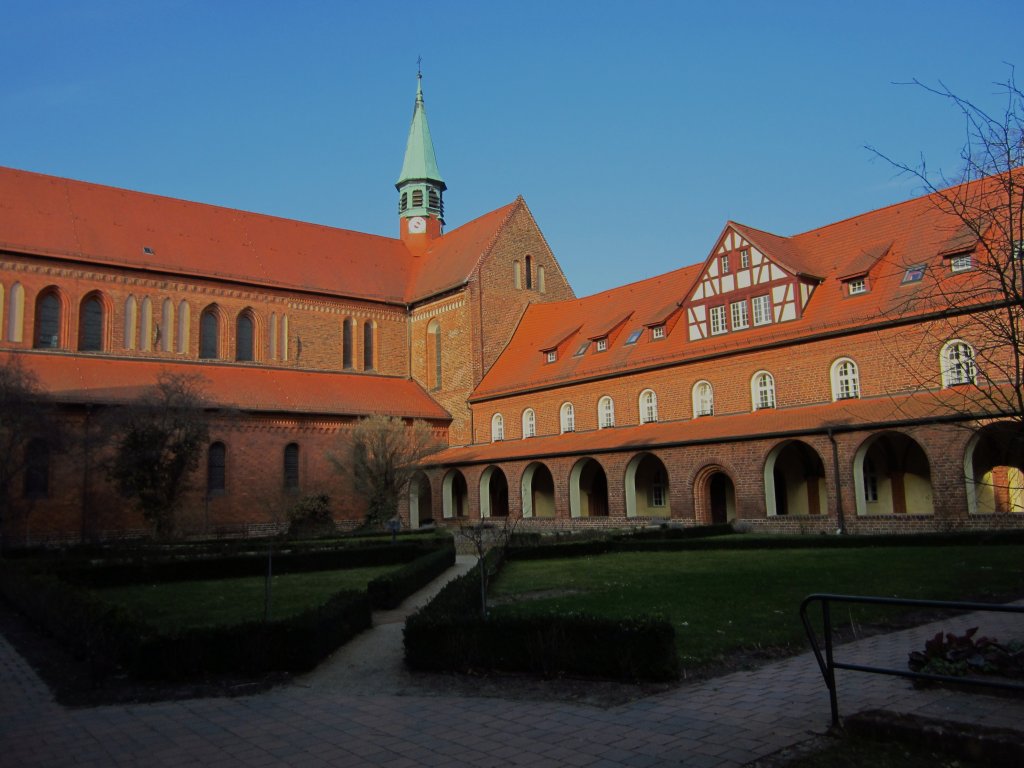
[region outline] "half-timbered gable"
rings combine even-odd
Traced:
[[[764,325],[787,322],[800,318],[821,278],[807,270],[804,258],[790,240],[729,222],[685,301],[689,340],[694,341]]]

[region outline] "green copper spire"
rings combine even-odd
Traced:
[[[396,186],[399,186],[408,181],[432,181],[439,185],[442,190],[446,188],[438,169],[426,115],[422,90],[422,74],[417,75],[417,92],[402,170]]]
[[[422,90],[422,74],[418,73],[416,98],[402,170],[396,186],[399,192],[399,211],[401,219],[409,219],[411,224],[422,225],[421,219],[434,219],[443,225],[443,193],[446,187],[438,169],[427,121]]]

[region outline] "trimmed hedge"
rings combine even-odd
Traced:
[[[94,587],[106,587],[130,584],[176,581],[209,580],[258,576],[266,574],[267,554],[265,550],[247,554],[239,554],[223,557],[156,559],[118,563],[74,559],[58,564],[57,571],[65,580]],[[273,570],[275,574],[294,573],[408,563],[436,549],[418,544],[401,542],[393,545],[293,552],[287,548],[273,554]]]
[[[300,614],[268,623],[254,622],[224,627],[195,628],[169,634],[158,634],[139,617],[96,598],[87,588],[62,580],[55,575],[0,560],[0,591],[15,607],[77,655],[89,660],[97,677],[121,667],[138,677],[154,679],[180,679],[211,674],[256,674],[271,671],[308,671],[343,643],[371,625],[370,603],[367,594],[347,591],[336,593],[326,603]]]
[[[442,549],[430,551],[390,574],[376,578],[368,584],[367,591],[373,609],[391,609],[397,607],[407,597],[420,589],[454,565],[456,556],[454,546],[450,545]]]
[[[229,626],[195,628],[169,634],[143,630],[139,640],[121,660],[130,674],[143,679],[188,679],[210,674],[252,675],[272,671],[304,672],[311,669],[340,646],[372,625],[370,604],[366,593],[343,591],[335,594],[324,604],[295,616],[266,623],[257,621]]]
[[[669,529],[623,535],[612,538],[526,546],[510,546],[506,554],[510,559],[529,560],[581,557],[623,552],[652,551],[778,549],[845,548],[892,546],[996,545],[1024,543],[1024,531],[905,534],[845,535],[759,535],[743,534],[727,535],[729,526],[709,526],[689,529]]]
[[[654,617],[617,620],[581,614],[520,617],[489,616],[485,621],[479,617],[479,563],[466,574],[448,584],[429,605],[407,619],[404,630],[405,659],[412,669],[437,671],[457,671],[488,670],[529,673],[546,676],[565,674],[625,680],[674,680],[680,675],[674,629],[668,621]]]

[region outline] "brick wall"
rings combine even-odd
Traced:
[[[216,307],[219,320],[219,360],[236,360],[236,322],[244,311],[254,323],[254,362],[316,370],[342,370],[342,324],[347,316],[356,320],[353,357],[355,371],[364,370],[364,322],[374,323],[374,368],[384,374],[408,376],[407,326],[404,308],[355,300],[344,300],[229,284],[156,275],[152,273],[89,267],[0,253],[0,284],[3,290],[3,319],[0,346],[31,348],[35,337],[35,307],[40,294],[53,290],[62,302],[58,350],[78,350],[80,305],[89,296],[100,296],[104,308],[103,351],[119,355],[170,360],[198,360],[201,314],[208,307]],[[21,341],[13,341],[10,312],[16,284],[23,290]],[[129,296],[135,299],[134,335],[126,337]],[[188,323],[181,325],[183,301],[188,308]],[[150,320],[146,322],[144,308],[148,306]],[[165,320],[165,302],[170,302]],[[184,351],[178,351],[185,336]]]

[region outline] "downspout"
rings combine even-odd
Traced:
[[[833,469],[835,480],[836,508],[837,525],[838,525],[837,533],[842,534],[846,533],[844,514],[842,503],[840,469],[837,443],[833,435],[832,427],[828,427],[827,435],[832,447]]]

